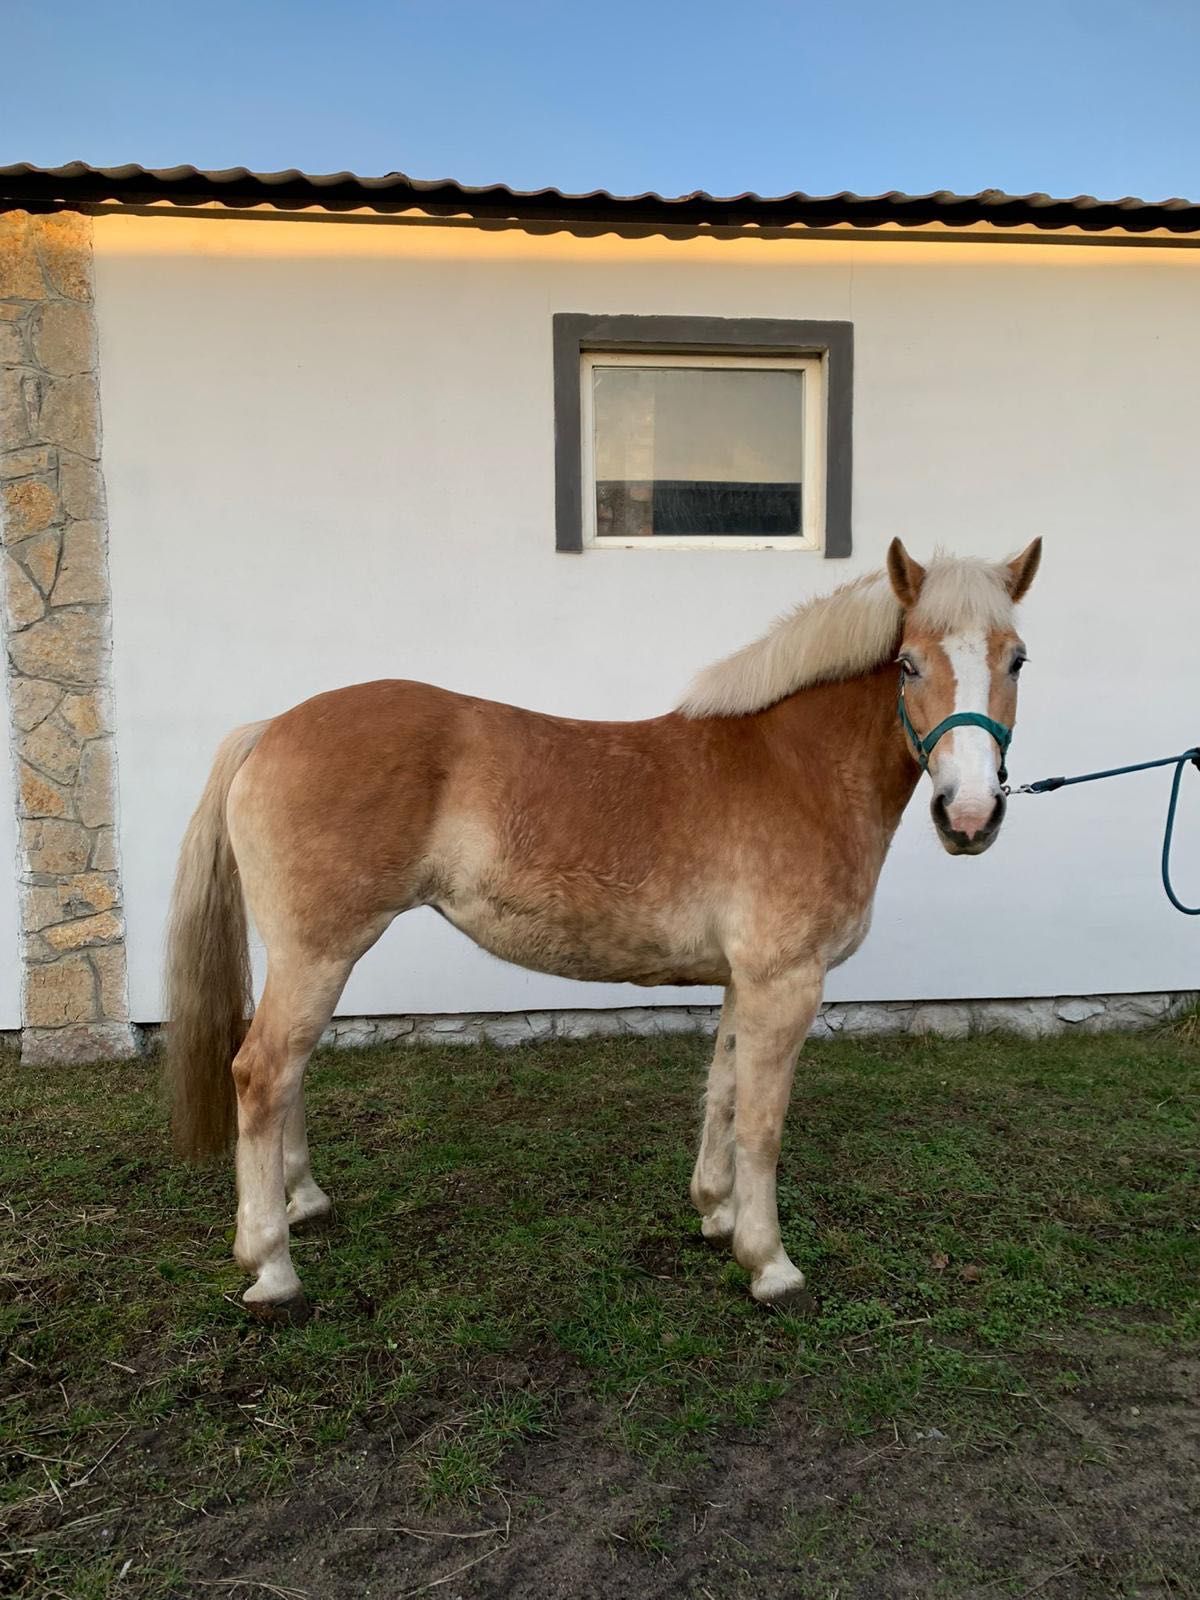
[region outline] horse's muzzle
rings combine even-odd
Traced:
[[[931,805],[931,814],[940,839],[947,852],[953,855],[979,855],[989,848],[998,833],[1006,811],[1006,797],[1002,794],[997,795],[990,813],[978,825],[965,823],[957,826],[952,819],[950,805],[944,792],[936,792]]]

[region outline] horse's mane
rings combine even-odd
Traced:
[[[806,687],[823,682],[840,681],[874,670],[896,653],[901,634],[903,612],[885,572],[876,572],[852,581],[829,594],[807,601],[779,619],[766,635],[697,674],[679,708],[688,717],[744,715],[759,711]],[[974,627],[1003,627],[1011,622],[1013,604],[1005,582],[1006,569],[984,560],[936,555],[929,565],[913,617],[939,633]]]

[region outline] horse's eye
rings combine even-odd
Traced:
[[[917,668],[911,659],[906,655],[900,655],[898,661],[903,677],[910,679],[918,677],[919,673]]]
[[[1018,676],[1026,663],[1027,657],[1023,654],[1017,654],[1014,658],[1011,665],[1010,670],[1014,677]]]

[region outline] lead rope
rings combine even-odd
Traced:
[[[1004,794],[1043,794],[1068,786],[1096,781],[1154,768],[1174,765],[1174,769],[1161,853],[1161,876],[1164,889],[1171,904],[1181,913],[1191,916],[1200,915],[1200,907],[1186,906],[1175,893],[1170,876],[1170,861],[1177,806],[1183,771],[1190,762],[1200,772],[1200,746],[1175,756],[1069,777],[1058,776],[1019,786],[1002,785]]]

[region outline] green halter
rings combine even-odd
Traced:
[[[936,745],[946,733],[959,726],[976,726],[982,728],[994,738],[999,748],[1001,758],[998,775],[1001,783],[1007,783],[1006,755],[1012,738],[1012,730],[1001,723],[981,713],[971,712],[956,712],[942,720],[923,738],[918,735],[907,712],[904,688],[904,675],[901,671],[898,707],[900,722],[914,749],[922,772],[927,771],[930,758]]]

